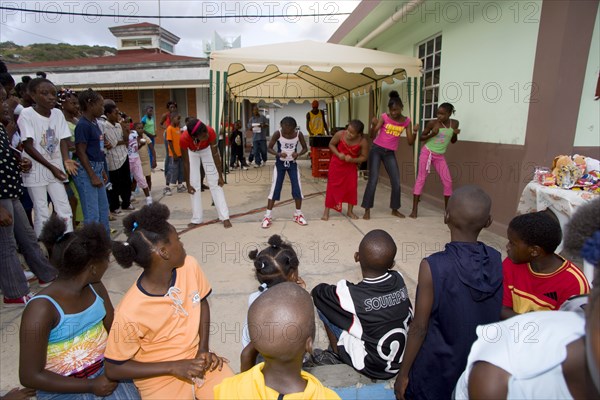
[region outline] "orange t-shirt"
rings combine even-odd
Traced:
[[[173,149],[175,150],[175,154],[177,157],[181,157],[180,139],[181,135],[181,129],[178,127],[174,127],[169,125],[167,129],[167,133],[166,137],[168,141],[172,141],[173,145]],[[173,152],[170,145],[168,146],[169,156],[173,157]]]
[[[127,292],[115,310],[114,321],[108,339],[104,358],[109,362],[120,363],[131,360],[141,362],[156,362],[171,361],[194,358],[198,350],[200,338],[199,331],[201,312],[201,301],[210,294],[211,288],[195,257],[187,256],[183,266],[174,270],[170,289],[166,295],[152,295],[145,292],[141,285],[141,274],[136,282]],[[168,375],[134,380],[142,399],[192,399],[192,383]]]

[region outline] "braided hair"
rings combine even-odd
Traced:
[[[72,90],[67,88],[62,88],[57,94],[57,108],[62,109],[64,103],[72,96],[76,97],[77,99],[77,95],[76,92]]]
[[[256,277],[261,284],[260,290],[262,291],[277,284],[288,281],[293,274],[298,272],[299,260],[295,251],[290,243],[284,242],[279,235],[274,235],[269,238],[268,242],[269,246],[259,252],[257,248],[249,253],[249,258],[253,261]]]

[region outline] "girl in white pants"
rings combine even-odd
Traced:
[[[203,211],[201,195],[201,178],[200,167],[203,165],[213,201],[217,210],[219,220],[223,221],[224,227],[228,228],[232,226],[229,217],[229,210],[225,199],[223,187],[224,183],[221,166],[221,160],[218,151],[215,131],[195,118],[191,118],[187,124],[187,130],[182,133],[180,143],[184,164],[184,173],[188,191],[191,195],[192,211],[192,217],[190,225],[197,225],[203,223]]]

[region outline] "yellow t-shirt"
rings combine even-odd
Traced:
[[[168,295],[150,295],[140,286],[141,276],[127,292],[116,309],[114,320],[108,339],[105,355],[105,359],[120,362],[131,360],[142,362],[160,362],[194,358],[197,352],[200,340],[199,331],[201,308],[200,302],[210,294],[211,288],[201,268],[194,257],[187,256],[183,266],[174,270],[170,289]],[[134,381],[143,399],[193,399],[192,384],[172,376],[160,376],[152,378],[138,379]]]
[[[215,400],[245,400],[249,399],[258,400],[277,400],[280,394],[266,385],[262,371],[265,363],[260,363],[249,370],[232,377],[223,380],[221,384],[217,385],[214,390]],[[340,400],[340,397],[333,391],[323,386],[321,382],[314,376],[304,371],[301,371],[301,377],[308,382],[303,392],[287,394],[284,397],[285,400]]]
[[[175,150],[175,154],[177,157],[181,157],[180,139],[181,135],[181,129],[178,127],[174,127],[170,125],[167,128],[167,133],[166,135],[167,141],[172,141],[173,145],[173,149]],[[170,145],[168,146],[169,156],[173,157],[173,152]]]

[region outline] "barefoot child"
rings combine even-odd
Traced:
[[[347,130],[337,132],[330,141],[329,148],[333,154],[329,165],[329,169],[324,212],[322,219],[326,221],[329,219],[329,212],[332,208],[338,212],[342,212],[342,204],[347,202],[348,206],[347,215],[354,220],[358,218],[353,212],[353,208],[357,203],[357,190],[358,166],[363,162],[367,160],[369,149],[368,142],[363,136],[364,124],[358,120],[352,120],[349,124]]]
[[[403,361],[394,387],[397,399],[449,399],[460,375],[465,367],[471,346],[476,339],[476,326],[499,321],[502,302],[502,269],[500,253],[477,240],[481,230],[491,224],[491,199],[483,190],[474,186],[465,186],[455,191],[450,199],[444,219],[450,230],[451,242],[447,244],[445,250],[434,254],[422,260],[419,271],[414,319],[410,327]]]
[[[265,229],[270,227],[272,223],[272,218],[271,213],[276,201],[279,201],[282,187],[286,172],[289,176],[292,189],[292,196],[295,201],[296,208],[293,219],[297,223],[302,226],[308,225],[301,210],[303,196],[301,189],[300,175],[296,161],[296,159],[306,153],[308,150],[304,137],[296,128],[297,124],[294,118],[288,116],[283,118],[280,123],[281,127],[280,131],[275,132],[269,143],[268,152],[276,156],[272,184],[268,199],[267,210],[262,222],[261,227]],[[302,147],[301,153],[297,153],[298,142]],[[273,149],[277,144],[277,150]]]
[[[37,389],[37,399],[71,398],[92,399],[105,395],[107,399],[140,399],[139,395],[132,382],[119,382],[108,379],[104,372],[104,356],[108,335],[113,319],[113,308],[108,293],[101,280],[109,265],[110,240],[103,226],[95,222],[87,223],[75,232],[67,233],[65,221],[53,215],[44,226],[40,239],[48,249],[51,261],[59,272],[58,278],[30,300],[26,307],[21,321],[19,374],[21,383],[27,387]]]
[[[364,236],[354,257],[355,262],[359,262],[363,278],[361,282],[354,284],[342,279],[335,285],[321,283],[312,290],[313,299],[319,316],[323,322],[332,350],[345,363],[351,366],[364,375],[373,379],[391,379],[398,373],[403,357],[408,327],[412,319],[413,312],[406,285],[402,276],[399,272],[392,270],[397,248],[391,236],[383,230],[372,230]]]
[[[393,216],[404,218],[403,214],[399,212],[401,195],[400,190],[400,178],[396,155],[400,137],[406,130],[408,144],[412,145],[415,139],[415,135],[419,128],[418,123],[413,127],[410,118],[402,116],[403,104],[397,91],[391,91],[389,95],[388,112],[382,114],[378,120],[374,118],[372,122],[371,136],[377,135],[369,152],[368,161],[369,179],[363,197],[362,206],[365,210],[363,219],[370,220],[370,210],[373,206],[376,189],[379,176],[379,170],[382,160],[385,169],[390,178],[391,190],[390,206]]]
[[[118,263],[125,268],[130,268],[134,262],[143,268],[143,272],[125,295],[115,311],[115,318],[109,335],[106,353],[106,373],[113,379],[133,379],[143,399],[177,399],[212,398],[213,387],[226,377],[233,375],[225,360],[209,350],[210,307],[206,299],[211,292],[211,288],[195,258],[187,256],[176,230],[168,221],[170,209],[159,203],[154,203],[130,214],[123,220],[123,225],[129,236],[126,242],[113,242],[113,253]]]
[[[533,311],[539,311],[558,310],[562,304],[572,296],[581,295],[589,293],[590,286],[583,272],[571,262],[556,254],[555,251],[562,239],[562,232],[559,222],[547,212],[543,211],[516,216],[510,223],[507,232],[508,239],[507,250],[508,257],[503,261],[504,287],[502,314],[502,319]]]
[[[280,235],[272,235],[268,241],[269,247],[265,248],[259,254],[258,250],[253,250],[249,255],[250,259],[253,260],[256,278],[261,284],[257,292],[252,293],[249,297],[248,302],[249,308],[256,299],[270,288],[282,282],[293,282],[305,288],[305,282],[299,277],[298,270],[299,260],[291,244],[282,241]],[[243,328],[242,343],[244,348],[241,354],[241,372],[247,371],[255,365],[256,359],[258,352],[250,340],[248,329],[248,324],[246,323]]]
[[[314,308],[309,294],[295,283],[286,282],[273,286],[253,303],[248,312],[248,321],[250,328],[250,340],[266,361],[245,372],[225,380],[215,388],[215,399],[221,400],[272,399],[283,399],[330,400],[339,399],[338,395],[330,389],[324,387],[320,381],[312,375],[301,370],[305,352],[311,353],[315,334]]]
[[[449,144],[457,141],[460,129],[458,129],[459,121],[454,119],[450,119],[450,116],[454,114],[455,110],[453,105],[449,103],[442,103],[437,110],[437,119],[429,121],[424,130],[420,138],[426,144],[422,147],[419,159],[419,163],[418,174],[413,192],[413,207],[410,217],[417,218],[418,210],[418,205],[425,182],[430,170],[432,164],[438,173],[442,182],[444,189],[444,193],[445,209],[447,206],[448,200],[452,193],[452,180],[444,155]]]

